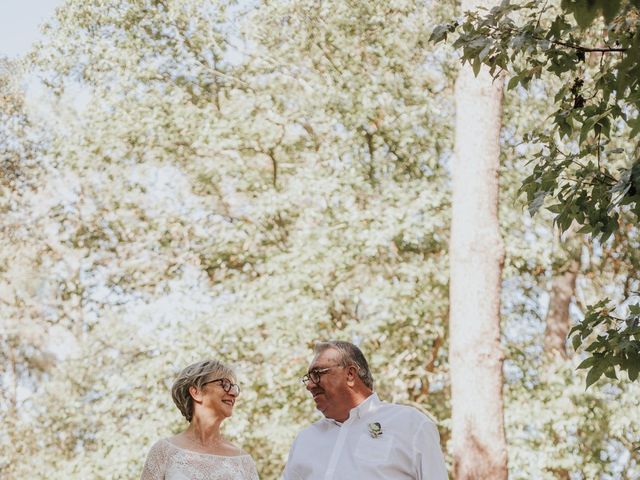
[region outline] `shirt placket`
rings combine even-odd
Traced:
[[[337,467],[337,464],[343,451],[343,447],[345,443],[352,425],[352,418],[350,418],[339,426],[339,432],[333,449],[324,478],[324,480],[332,480],[334,477],[334,473]]]

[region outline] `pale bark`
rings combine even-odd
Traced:
[[[484,68],[476,79],[468,65],[461,69],[456,84],[456,116],[455,157],[452,167],[452,218],[450,248],[450,358],[452,402],[452,449],[454,464],[454,478],[458,480],[483,479],[506,480],[508,471],[503,412],[503,378],[502,367],[504,356],[500,339],[500,300],[502,268],[504,260],[504,249],[498,222],[498,196],[499,140],[502,112],[502,79],[493,81]],[[463,11],[478,5],[482,2],[463,2]]]
[[[549,305],[546,320],[546,325],[544,339],[544,346],[545,352],[553,356],[566,359],[568,356],[566,348],[566,342],[570,326],[570,321],[569,310],[571,301],[575,294],[576,282],[580,264],[577,259],[572,259],[565,271],[556,273],[553,279],[550,292]]]

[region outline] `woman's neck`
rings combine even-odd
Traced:
[[[219,444],[223,441],[220,429],[222,419],[211,416],[206,417],[200,416],[194,416],[189,426],[184,433],[189,439],[204,447],[211,447]]]

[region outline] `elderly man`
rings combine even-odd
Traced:
[[[330,341],[316,344],[315,356],[306,375],[301,379],[315,401],[317,408],[325,417],[300,432],[290,450],[288,461],[283,474],[283,480],[353,480],[398,479],[447,480],[447,472],[439,442],[439,435],[435,425],[428,417],[412,407],[382,402],[373,391],[373,380],[367,361],[359,348],[348,342]]]

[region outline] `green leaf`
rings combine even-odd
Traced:
[[[630,139],[631,138],[635,137],[639,132],[640,134],[640,116],[637,117],[637,118],[630,120],[627,121],[628,125],[632,128],[629,134]]]
[[[436,26],[432,32],[429,41],[434,43],[438,43],[446,39],[448,34],[450,30],[450,25],[446,24],[442,24]]]
[[[591,368],[587,375],[586,382],[586,390],[601,377],[605,371],[609,366],[607,362],[603,361],[602,363],[598,364]]]
[[[618,379],[616,372],[615,367],[612,366],[605,370],[605,376],[608,378],[616,380]]]
[[[582,361],[576,368],[577,369],[582,369],[587,368],[593,366],[596,360],[596,357],[592,356],[591,356]]]
[[[507,90],[510,90],[516,87],[520,81],[520,76],[518,75],[514,75],[509,81],[507,86]]]
[[[478,55],[478,59],[480,62],[484,61],[484,60],[491,51],[492,47],[492,43],[488,43],[480,52]]]
[[[545,199],[547,195],[547,191],[537,191],[534,196],[532,200],[529,202],[528,207],[529,215],[534,216],[537,212],[543,205]]]
[[[597,117],[589,117],[589,118],[585,120],[582,126],[579,139],[579,144],[583,144],[587,138],[589,133],[591,132],[594,126],[597,121]]]
[[[582,342],[582,339],[580,335],[574,335],[572,338],[572,343],[573,349],[577,351],[580,346]],[[580,366],[576,368],[583,368],[585,367]],[[594,357],[589,357],[592,358]]]
[[[592,1],[581,1],[577,3],[571,3],[563,1],[563,9],[567,5],[566,9],[572,13],[578,24],[582,29],[589,27],[597,15],[598,11],[596,7],[596,3]]]
[[[476,59],[475,58],[472,62],[472,67],[474,75],[475,76],[477,77],[480,71],[481,67],[482,64],[480,60]]]
[[[565,210],[565,205],[562,203],[556,203],[558,204],[550,205],[551,206],[547,207],[547,210],[553,213],[558,214]]]
[[[605,0],[600,2],[602,8],[603,14],[607,23],[611,22],[618,13],[620,9],[621,4],[621,0]]]

